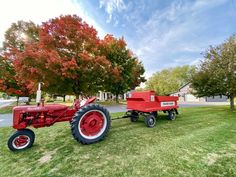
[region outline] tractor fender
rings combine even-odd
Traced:
[[[89,104],[94,102],[96,99],[96,97],[94,97],[84,100],[82,100],[80,104],[80,107],[83,107]]]

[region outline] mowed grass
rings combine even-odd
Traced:
[[[153,128],[146,128],[142,119],[135,123],[131,123],[128,119],[113,121],[112,126],[108,135],[105,140],[95,144],[89,145],[82,145],[77,143],[71,135],[69,123],[59,123],[47,128],[35,129],[36,139],[34,146],[30,149],[20,152],[14,153],[8,150],[6,143],[9,136],[14,130],[10,128],[0,128],[0,176],[59,176],[63,177],[68,176],[80,177],[89,176],[105,176],[110,177],[117,176],[130,176],[134,177],[157,176],[161,176],[165,177],[172,176],[197,176],[201,177],[208,176],[224,176],[231,177],[236,176],[236,112],[230,112],[227,107],[215,106],[213,107],[183,108],[179,110],[180,114],[175,121],[167,121],[165,115],[161,113],[158,120],[157,125]],[[113,114],[113,117],[121,115],[119,114]]]
[[[16,102],[11,103],[10,105],[6,106],[0,108],[0,114],[7,114],[12,113],[12,110],[15,105],[16,107]]]
[[[7,114],[12,113],[12,110],[14,106],[5,106],[7,107],[0,108],[0,114]]]

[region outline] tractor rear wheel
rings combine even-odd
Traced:
[[[12,151],[18,151],[23,150],[29,148],[33,145],[35,139],[35,135],[33,131],[29,129],[21,129],[23,130],[19,130],[12,134],[13,135],[9,138],[8,143],[8,148]]]
[[[154,115],[150,114],[151,115],[148,115],[144,117],[144,121],[147,127],[152,128],[154,127],[156,123],[156,119]]]
[[[169,110],[168,113],[168,119],[171,120],[175,120],[176,118],[176,114],[174,110]]]
[[[76,113],[72,119],[71,125],[71,129],[73,137],[79,142],[83,144],[91,144],[99,141],[103,139],[107,134],[110,128],[110,122],[111,124],[109,112],[103,107],[99,105],[95,104],[90,104],[88,105],[83,107],[77,112]]]

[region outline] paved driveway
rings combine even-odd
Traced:
[[[13,124],[12,121],[12,114],[0,114],[0,127],[11,126]]]
[[[179,103],[179,106],[184,108],[191,107],[209,106],[211,106],[216,105],[214,106],[221,105],[229,105],[229,103],[225,102],[216,102],[218,103],[214,102],[211,103],[209,102],[205,103]],[[0,127],[11,126],[12,124],[12,114],[0,114]],[[106,106],[106,107],[110,113],[121,112],[125,112],[126,110],[126,105],[117,105],[113,106]]]

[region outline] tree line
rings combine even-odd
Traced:
[[[185,66],[179,66],[171,68],[164,69],[155,73],[147,80],[146,85],[146,89],[150,90],[154,90],[159,95],[169,95],[172,93],[177,91],[180,87],[189,82],[190,82],[191,77],[195,71],[195,66],[183,65]]]
[[[51,19],[38,26],[32,22],[19,21],[12,24],[10,28],[6,31],[3,46],[0,52],[0,90],[10,95],[21,96],[30,96],[35,92],[38,82],[44,82],[44,90],[48,93],[60,95],[81,95],[88,96],[96,94],[99,90],[110,92],[116,95],[116,98],[127,91],[134,88],[146,79],[143,77],[144,71],[143,65],[140,61],[128,48],[124,38],[116,38],[112,35],[108,34],[102,40],[98,37],[96,29],[90,26],[79,17],[75,15],[67,15]]]

